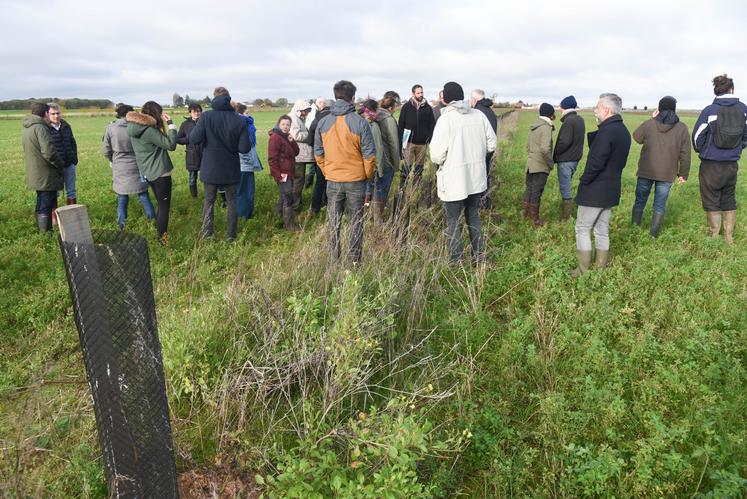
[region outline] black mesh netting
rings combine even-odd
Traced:
[[[72,298],[73,308],[93,400],[110,497],[167,498],[178,497],[172,438],[165,387],[160,343],[158,339],[154,298],[146,240],[139,236],[122,232],[96,232],[92,244],[61,242],[62,254]]]

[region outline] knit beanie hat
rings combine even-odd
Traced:
[[[464,100],[464,92],[462,86],[455,82],[448,82],[444,85],[443,92],[443,100],[447,103],[454,101]]]
[[[550,118],[550,117],[554,116],[555,112],[554,108],[551,104],[547,103],[542,103],[540,106],[539,111],[539,115],[541,116]]]
[[[672,111],[676,111],[676,104],[677,102],[675,98],[671,96],[665,96],[659,101],[658,108],[660,112],[668,110]]]
[[[576,100],[574,96],[571,95],[564,98],[560,103],[560,108],[565,110],[570,109],[574,109],[578,108],[578,105]]]

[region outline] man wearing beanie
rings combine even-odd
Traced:
[[[699,172],[700,191],[703,208],[706,212],[709,227],[712,237],[718,237],[723,219],[724,237],[727,244],[732,244],[736,215],[736,204],[735,191],[737,180],[738,164],[742,151],[747,145],[747,127],[744,120],[747,115],[747,106],[734,95],[734,81],[723,73],[712,80],[715,98],[712,104],[703,109],[694,127],[692,139],[693,145],[701,160]]]
[[[562,200],[560,220],[566,220],[570,217],[572,210],[572,178],[583,155],[583,150],[585,134],[585,127],[584,120],[576,112],[578,107],[575,97],[571,95],[564,98],[560,103],[562,115],[560,119],[561,125],[557,138],[553,155],[554,162],[558,164],[558,182]]]
[[[434,130],[430,148],[431,158],[437,169],[436,175],[438,196],[444,203],[447,221],[447,229],[446,234],[451,264],[457,264],[461,260],[463,251],[461,239],[461,215],[463,211],[467,223],[472,249],[472,261],[477,264],[484,261],[484,247],[479,214],[480,195],[487,189],[487,177],[485,167],[485,156],[496,149],[496,135],[484,114],[472,108],[465,102],[463,89],[458,83],[449,82],[444,85],[443,99],[446,104]]]
[[[539,118],[531,125],[527,144],[526,183],[524,197],[524,218],[532,221],[535,227],[545,224],[540,217],[540,211],[541,197],[550,172],[553,168],[552,151],[552,132],[554,128],[552,123],[555,118],[555,114],[553,106],[547,103],[542,103],[539,109]]]
[[[632,224],[641,225],[642,215],[652,188],[654,188],[653,210],[649,232],[652,237],[657,237],[664,218],[665,209],[671,186],[676,178],[679,183],[685,183],[689,173],[691,156],[688,127],[679,118],[676,113],[676,99],[667,95],[659,101],[658,109],[654,111],[651,118],[640,125],[633,133],[633,137],[636,142],[643,145],[638,165],[635,201],[632,211]]]
[[[589,152],[584,172],[580,178],[576,199],[578,209],[575,227],[578,267],[571,272],[571,277],[578,277],[591,267],[592,253],[591,231],[594,231],[596,251],[596,268],[603,268],[607,265],[609,254],[609,224],[612,207],[619,204],[621,189],[621,175],[627,161],[631,143],[631,137],[620,115],[622,108],[622,99],[614,93],[605,93],[600,96],[594,112],[598,125],[598,130],[588,134]]]

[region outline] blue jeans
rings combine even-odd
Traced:
[[[363,223],[363,216],[364,202],[367,181],[340,182],[327,181],[328,213],[331,253],[333,259],[339,259],[341,255],[340,233],[344,208],[346,204],[351,227],[350,234],[350,253],[352,262],[360,262],[362,255]]]
[[[118,194],[117,201],[117,223],[120,228],[124,228],[128,213],[128,209],[129,195]],[[156,216],[154,207],[149,196],[148,191],[144,191],[144,192],[137,194],[139,202],[143,205],[147,220],[155,219]]]
[[[374,182],[373,198],[378,201],[386,201],[388,197],[391,186],[394,176],[394,169],[391,167],[385,167],[384,169],[383,176],[379,177],[377,172],[374,175]]]
[[[571,187],[572,181],[572,177],[577,169],[578,161],[568,161],[564,162],[559,162],[558,165],[557,171],[559,187],[562,199],[567,200],[572,199],[572,191]]]
[[[240,175],[240,181],[238,185],[236,194],[238,207],[238,217],[248,219],[252,217],[255,203],[255,183],[254,172],[242,171]]]
[[[67,199],[77,198],[76,183],[76,164],[71,164],[71,165],[62,169],[62,173],[64,181],[64,188],[66,195]]]
[[[673,182],[656,181],[639,177],[636,185],[634,209],[643,211],[647,203],[650,192],[655,183],[655,189],[653,207],[654,211],[663,214],[665,213],[666,205],[669,193]]]

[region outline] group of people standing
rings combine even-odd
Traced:
[[[713,103],[702,111],[691,134],[676,112],[676,98],[664,96],[650,118],[633,131],[632,139],[642,145],[638,167],[634,202],[631,217],[632,224],[641,226],[643,213],[652,190],[654,191],[653,212],[649,228],[650,237],[657,238],[663,223],[668,198],[672,184],[687,182],[691,160],[691,144],[700,157],[700,195],[712,236],[720,235],[722,221],[725,241],[732,245],[736,213],[735,190],[739,157],[743,148],[747,147],[747,107],[735,97],[733,80],[722,74],[712,80],[716,97]],[[575,227],[578,265],[571,275],[579,276],[591,267],[605,268],[609,257],[609,224],[612,207],[619,205],[621,193],[621,173],[627,162],[632,138],[621,117],[622,101],[617,94],[607,93],[601,95],[594,111],[599,130],[588,134],[589,151],[584,171],[579,180],[576,202],[578,208]],[[571,179],[582,157],[585,137],[585,121],[576,113],[577,104],[574,96],[567,96],[560,104],[562,122],[554,149],[552,137],[556,109],[549,103],[540,104],[538,119],[531,125],[527,144],[526,181],[524,197],[524,217],[538,227],[544,224],[539,212],[543,190],[554,164],[558,163],[558,182],[562,197],[561,220],[569,219],[572,209]],[[593,230],[596,250],[594,259],[591,236]]]
[[[423,97],[423,87],[415,84],[396,121],[393,115],[401,103],[398,93],[389,90],[380,101],[368,99],[355,106],[356,86],[343,79],[333,86],[335,102],[297,100],[289,114],[281,116],[269,134],[268,159],[270,173],[279,188],[276,209],[288,231],[300,230],[296,220],[304,188],[314,184],[310,210],[315,215],[327,204],[332,257],[341,258],[340,229],[346,205],[351,225],[350,261],[361,262],[365,206],[370,206],[375,224],[383,224],[394,174],[400,169],[399,195],[420,182],[428,154],[436,169],[437,196],[444,203],[447,221],[446,235],[451,263],[462,261],[461,216],[467,221],[474,263],[485,260],[479,208],[487,206],[491,159],[496,148],[497,118],[483,91],[474,89],[468,101],[460,84],[448,81],[439,93],[439,103],[432,108]],[[168,153],[185,144],[190,193],[196,198],[198,174],[204,185],[202,237],[213,236],[215,202],[220,193],[227,210],[227,238],[236,239],[238,217],[250,218],[254,211],[254,173],[264,169],[256,150],[256,128],[244,105],[233,102],[227,89],[217,87],[210,110],[204,113],[198,104],[189,105],[189,114],[179,130],[157,102],[147,101],[138,113],[125,103],[116,106],[117,119],[108,126],[103,139],[103,152],[112,165],[114,190],[117,194],[117,224],[125,228],[129,195],[137,195],[148,219],[154,219],[160,242],[167,243],[173,165]],[[622,99],[614,93],[601,94],[594,110],[599,129],[587,135],[575,97],[569,96],[560,101],[561,125],[553,148],[555,106],[543,102],[528,137],[523,216],[536,227],[545,224],[540,215],[541,198],[550,173],[556,163],[561,197],[560,218],[567,221],[573,212],[572,178],[583,156],[584,141],[588,139],[589,151],[575,198],[578,207],[575,225],[578,267],[571,274],[578,277],[592,266],[592,231],[596,247],[595,266],[605,268],[609,257],[609,222],[612,208],[620,202],[622,171],[627,162],[632,137],[621,118]],[[736,212],[735,190],[738,160],[747,142],[747,107],[734,96],[734,82],[724,74],[713,79],[715,101],[701,112],[692,134],[676,114],[676,98],[662,97],[654,114],[633,132],[632,139],[642,145],[631,222],[639,226],[651,191],[655,191],[650,236],[659,236],[671,186],[688,180],[691,142],[700,157],[700,194],[712,235],[720,234],[722,222],[726,243],[732,243]],[[70,125],[60,118],[59,105],[35,103],[24,123],[24,145],[28,186],[37,191],[37,223],[40,231],[50,231],[58,191],[66,189],[68,203],[76,203],[75,180],[77,149]],[[154,192],[156,207],[150,202],[148,187]]]

